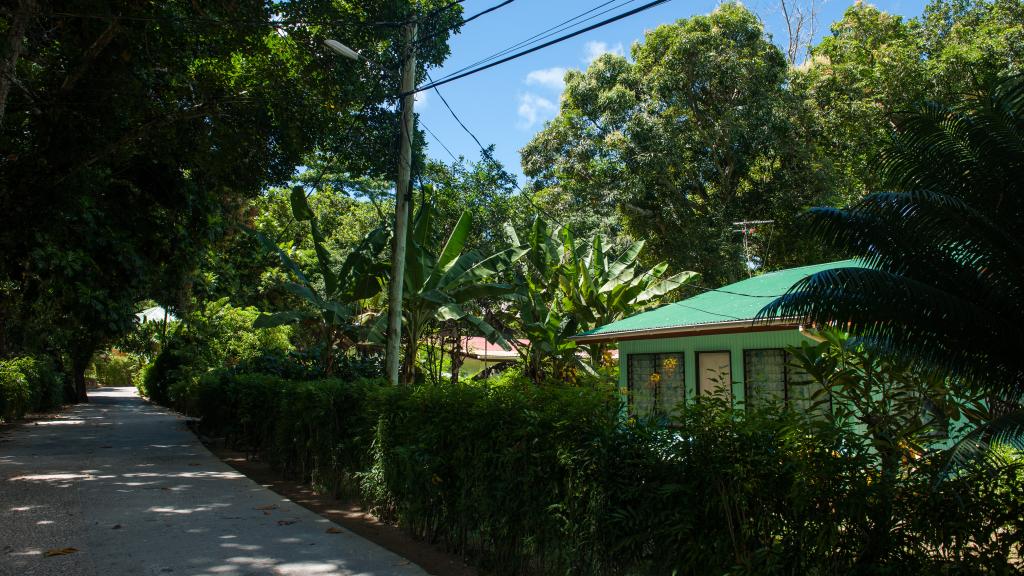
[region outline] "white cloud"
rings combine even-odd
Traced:
[[[533,70],[527,74],[525,82],[528,85],[538,85],[549,88],[557,92],[561,92],[564,87],[564,77],[566,69],[562,67],[552,67],[552,68]]]
[[[610,53],[622,56],[624,55],[624,47],[622,43],[618,43],[613,46],[609,46],[606,42],[600,41],[587,41],[584,46],[585,54],[584,61],[589,64],[605,53]]]
[[[539,121],[543,121],[551,118],[555,116],[557,112],[557,107],[555,103],[548,99],[533,93],[528,92],[520,95],[518,110],[517,109],[520,120],[519,127],[523,129],[530,129]]]
[[[426,109],[429,103],[429,91],[422,91],[414,94],[415,106],[417,110],[421,110]]]

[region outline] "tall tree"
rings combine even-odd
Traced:
[[[83,368],[99,343],[129,328],[132,303],[149,296],[167,304],[185,303],[198,258],[240,213],[244,201],[269,185],[286,181],[307,154],[316,149],[340,159],[347,173],[392,175],[398,58],[396,23],[412,17],[414,4],[428,12],[447,3],[440,0],[424,2],[325,3],[312,0],[262,3],[168,1],[155,3],[95,0],[70,4],[55,1],[23,2],[17,13],[2,12],[7,25],[29,14],[17,44],[20,26],[7,26],[9,44],[20,50],[4,59],[4,91],[9,89],[0,139],[0,279],[0,321],[6,333],[0,354],[44,340],[67,351],[74,367],[79,397],[85,399]],[[457,7],[433,13],[431,25],[440,32],[419,45],[421,68],[440,63],[447,53],[447,30],[461,13]],[[370,54],[376,65],[339,59],[321,46],[324,39],[334,37]]]
[[[820,144],[834,171],[834,204],[843,205],[856,201],[882,184],[875,164],[899,116],[923,100],[954,103],[966,96],[980,96],[991,82],[1020,72],[1024,56],[1024,4],[1020,0],[933,0],[920,18],[905,20],[866,3],[856,2],[812,51],[812,59],[794,73],[793,89],[812,106],[822,127]]]
[[[605,214],[620,215],[629,234],[647,240],[653,258],[667,260],[676,268],[700,270],[709,281],[733,280],[744,271],[740,237],[733,233],[733,221],[749,219],[778,219],[781,232],[799,240],[784,221],[824,191],[827,180],[805,143],[811,140],[802,103],[787,92],[788,70],[785,55],[769,40],[756,16],[738,4],[723,4],[709,15],[690,18],[647,32],[644,43],[633,45],[633,62],[610,54],[597,59],[585,72],[568,71],[560,113],[523,150],[523,169],[540,187],[558,189],[554,197],[580,204],[598,204]]]

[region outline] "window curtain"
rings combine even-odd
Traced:
[[[761,407],[773,403],[783,403],[785,399],[786,371],[786,355],[784,350],[778,349],[766,349],[762,350],[744,350],[746,389],[745,407],[750,408]]]
[[[661,354],[629,354],[629,405],[631,415],[642,418],[667,418],[685,397],[684,378],[684,359],[682,353],[665,353]]]

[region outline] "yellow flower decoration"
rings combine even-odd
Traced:
[[[664,371],[670,375],[674,373],[675,370],[678,366],[678,359],[674,358],[665,358],[662,364]]]

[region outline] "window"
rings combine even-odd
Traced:
[[[747,407],[757,407],[772,403],[781,403],[785,402],[798,411],[823,415],[831,413],[831,397],[827,397],[825,402],[820,402],[823,398],[817,392],[823,388],[808,374],[804,370],[789,365],[791,361],[790,355],[783,349],[744,350],[744,370]]]
[[[663,353],[661,354],[632,354],[628,355],[627,380],[629,392],[629,410],[631,415],[643,418],[663,418],[670,415],[677,404],[685,399],[684,374],[684,355],[680,353]]]
[[[710,352],[697,352],[696,356],[698,396],[713,394],[723,395],[727,398],[731,398],[732,385],[731,362],[731,354],[727,351],[714,351]]]

